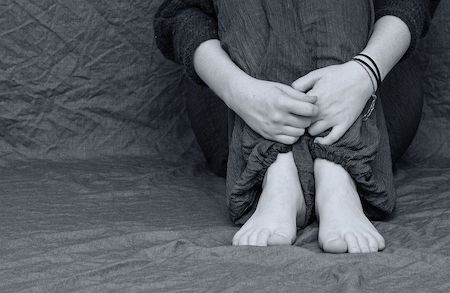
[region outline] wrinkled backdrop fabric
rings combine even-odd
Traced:
[[[375,224],[386,238],[388,247],[384,252],[370,255],[331,255],[322,253],[317,245],[317,223],[300,232],[294,247],[230,247],[231,238],[238,228],[231,224],[225,207],[224,180],[209,172],[191,130],[185,111],[184,98],[208,93],[184,78],[180,67],[164,59],[155,46],[152,26],[153,16],[161,1],[88,0],[0,0],[0,292],[98,292],[111,291],[142,292],[237,292],[291,292],[300,290],[306,292],[450,292],[450,118],[450,1],[443,1],[438,8],[428,36],[422,41],[418,52],[425,74],[423,82],[426,101],[422,124],[416,138],[397,171],[396,182],[399,198],[396,212],[390,221]]]

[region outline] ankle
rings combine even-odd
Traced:
[[[278,181],[281,180],[285,181],[285,179],[290,180],[298,178],[297,171],[292,152],[282,153],[278,154],[276,161],[267,169],[263,182],[263,187],[265,186],[268,180],[274,179]]]

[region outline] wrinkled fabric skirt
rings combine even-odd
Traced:
[[[373,24],[373,6],[371,1],[351,0],[285,0],[281,1],[259,0],[217,0],[215,4],[218,17],[220,39],[223,47],[237,65],[250,75],[256,78],[290,84],[300,77],[318,68],[347,62],[364,49],[370,36]],[[389,144],[382,107],[378,99],[375,105],[375,110],[368,116],[371,99],[361,115],[343,137],[333,145],[327,146],[313,143],[313,138],[306,134],[298,142],[291,146],[267,140],[255,132],[237,115],[230,112],[229,118],[230,140],[227,173],[227,202],[232,220],[237,224],[244,224],[254,211],[261,192],[261,185],[267,169],[276,159],[278,154],[292,151],[305,198],[307,223],[313,219],[315,188],[314,184],[313,163],[316,158],[323,158],[341,165],[351,175],[355,182],[367,215],[372,218],[381,218],[391,213],[394,208],[396,198],[393,181]]]

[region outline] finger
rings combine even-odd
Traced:
[[[289,99],[289,100],[284,101],[284,105],[289,112],[296,115],[308,117],[313,117],[319,114],[319,107],[315,105],[310,103],[297,100],[293,99]]]
[[[293,88],[297,90],[305,93],[309,90],[313,88],[315,83],[320,79],[320,72],[319,70],[315,70],[300,78],[295,81],[292,85]]]
[[[281,131],[280,135],[284,135],[292,137],[299,137],[304,135],[305,131],[305,129],[304,128],[300,128],[289,126],[283,126],[281,130]]]
[[[317,96],[314,96],[308,95],[304,93],[289,86],[287,86],[283,85],[282,90],[288,95],[298,100],[314,104],[315,103],[317,102]]]
[[[335,126],[328,135],[324,137],[320,137],[316,138],[314,142],[319,144],[326,145],[330,145],[334,143],[340,139],[344,134],[345,133],[345,129],[342,127],[338,125],[339,126]]]
[[[331,126],[329,122],[325,120],[319,120],[311,125],[308,129],[308,133],[313,136],[316,136],[324,132],[330,128]]]
[[[312,122],[311,118],[301,116],[292,114],[290,115],[288,115],[285,120],[285,125],[297,128],[302,128],[304,129],[310,127]]]
[[[298,141],[299,137],[296,137],[284,135],[276,135],[274,138],[275,141],[288,145],[291,145]]]

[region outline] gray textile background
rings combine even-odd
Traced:
[[[426,109],[419,133],[396,176],[399,199],[396,213],[390,221],[375,224],[386,238],[388,247],[384,252],[370,255],[331,255],[321,253],[316,243],[317,223],[303,230],[294,247],[251,248],[229,246],[232,235],[238,230],[229,221],[224,201],[224,181],[207,171],[184,112],[183,96],[200,94],[200,90],[192,87],[174,64],[163,59],[153,43],[152,17],[161,1],[89,0],[0,0],[0,292],[7,292],[163,292],[339,292],[450,292],[450,81],[450,1],[441,1],[429,35],[422,43],[419,52],[425,70]]]

